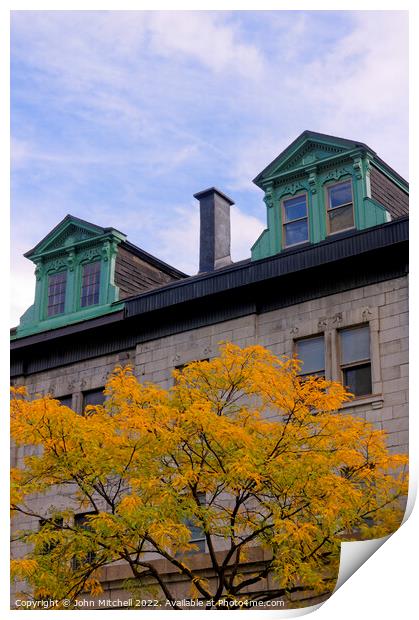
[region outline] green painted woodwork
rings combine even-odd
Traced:
[[[25,254],[36,266],[35,273],[36,277],[35,298],[34,303],[22,316],[14,338],[17,338],[97,317],[110,312],[114,312],[123,308],[123,303],[116,303],[119,298],[119,290],[114,281],[116,256],[119,243],[127,237],[113,228],[102,228],[68,214],[37,246]],[[99,303],[81,308],[81,288],[83,264],[100,261]],[[67,272],[67,279],[64,312],[50,317],[47,316],[48,301],[48,276],[64,270]]]
[[[282,206],[283,200],[302,193],[306,193],[309,222],[309,243],[318,243],[327,238],[327,187],[335,183],[350,179],[352,183],[355,228],[360,230],[386,222],[392,219],[384,207],[371,198],[369,178],[370,162],[376,163],[376,155],[367,145],[331,136],[305,131],[253,180],[265,193],[264,201],[267,209],[267,227],[251,248],[252,260],[257,260],[279,253],[285,249],[283,235]],[[392,170],[379,160],[380,170],[400,186],[400,181]],[[300,247],[296,245],[289,248]]]

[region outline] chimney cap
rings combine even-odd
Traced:
[[[211,187],[209,188],[194,194],[193,197],[199,200],[200,200],[208,195],[215,194],[219,195],[222,198],[230,205],[235,205],[234,201],[230,198],[224,193],[215,187]]]

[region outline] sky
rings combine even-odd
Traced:
[[[34,265],[22,256],[52,229],[67,213],[124,232],[131,242],[191,275],[197,272],[199,248],[198,204],[192,194],[214,185],[232,198],[232,259],[239,260],[250,256],[250,248],[265,226],[266,212],[262,193],[251,180],[305,129],[365,142],[404,177],[408,179],[408,19],[406,11],[60,11],[13,11],[11,23],[11,242],[12,256],[11,325],[17,324],[20,316],[34,300]]]

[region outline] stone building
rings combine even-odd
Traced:
[[[242,346],[259,343],[279,355],[298,353],[303,361],[303,374],[318,373],[347,384],[356,398],[344,408],[386,429],[390,448],[399,452],[408,450],[408,301],[407,296],[408,184],[366,144],[305,131],[253,180],[263,190],[267,213],[267,227],[251,249],[251,258],[233,264],[230,255],[230,198],[214,187],[194,195],[201,206],[200,273],[189,277],[131,244],[121,232],[68,216],[25,256],[36,264],[36,299],[12,333],[12,381],[28,387],[30,393],[50,393],[82,414],[84,405],[101,403],[107,376],[118,363],[132,363],[139,379],[170,387],[173,369],[188,362],[217,356],[219,341],[231,341]],[[104,587],[110,598],[121,596],[121,566],[107,568]],[[24,456],[23,448],[13,451],[12,465]],[[249,570],[262,559],[255,548],[255,558],[249,558]],[[194,558],[205,570],[205,552]],[[21,519],[17,526],[38,526]]]

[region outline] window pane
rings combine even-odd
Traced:
[[[348,368],[343,370],[343,382],[350,392],[358,396],[372,394],[371,367],[370,363]]]
[[[52,530],[59,530],[63,528],[63,519],[60,517],[54,517],[50,520],[53,523],[46,521],[48,520],[41,519],[39,523],[39,529],[48,527]],[[46,554],[51,553],[59,542],[51,540],[50,542],[42,542],[41,554]]]
[[[318,337],[305,339],[296,342],[296,352],[298,356],[303,362],[301,370],[301,374],[313,374],[315,373],[324,374],[325,360],[324,343],[324,339],[323,335]]]
[[[353,208],[352,204],[331,211],[328,212],[329,222],[329,232],[332,233],[354,227]]]
[[[329,205],[331,209],[335,208],[348,203],[352,203],[352,197],[351,180],[346,182],[335,185],[329,189]]]
[[[47,316],[53,316],[64,312],[67,271],[62,272],[50,275],[48,281],[48,299]]]
[[[341,351],[341,364],[348,364],[363,360],[370,359],[370,344],[369,327],[366,325],[361,327],[343,330],[340,331]]]
[[[72,395],[65,395],[67,396],[57,397],[57,399],[61,404],[70,408],[71,408],[72,404]]]
[[[89,263],[83,266],[81,294],[81,306],[84,307],[99,303],[100,277],[100,260],[92,263]]]
[[[90,405],[103,405],[106,398],[103,392],[104,388],[99,388],[101,389],[92,390],[83,393],[83,406]]]
[[[87,513],[79,514],[75,515],[74,520],[74,524],[76,528],[79,528],[87,531],[91,531],[91,528],[88,517],[95,514],[97,514],[93,512]],[[96,558],[96,554],[93,550],[89,550],[83,559],[82,564],[93,564]],[[81,567],[81,563],[79,559],[73,556],[72,561],[72,566],[73,570],[77,570]]]
[[[307,212],[306,197],[303,195],[284,201],[284,206],[285,222],[289,222],[298,219],[303,218],[307,216]]]
[[[299,221],[284,225],[285,239],[285,245],[287,246],[296,244],[308,241],[308,226],[307,219],[299,220]]]
[[[203,529],[198,525],[188,518],[185,522],[185,525],[189,528],[191,536],[190,537],[190,542],[197,546],[197,551],[205,551],[205,534]],[[198,499],[201,506],[204,506],[206,502],[206,497],[205,493],[198,493]]]

